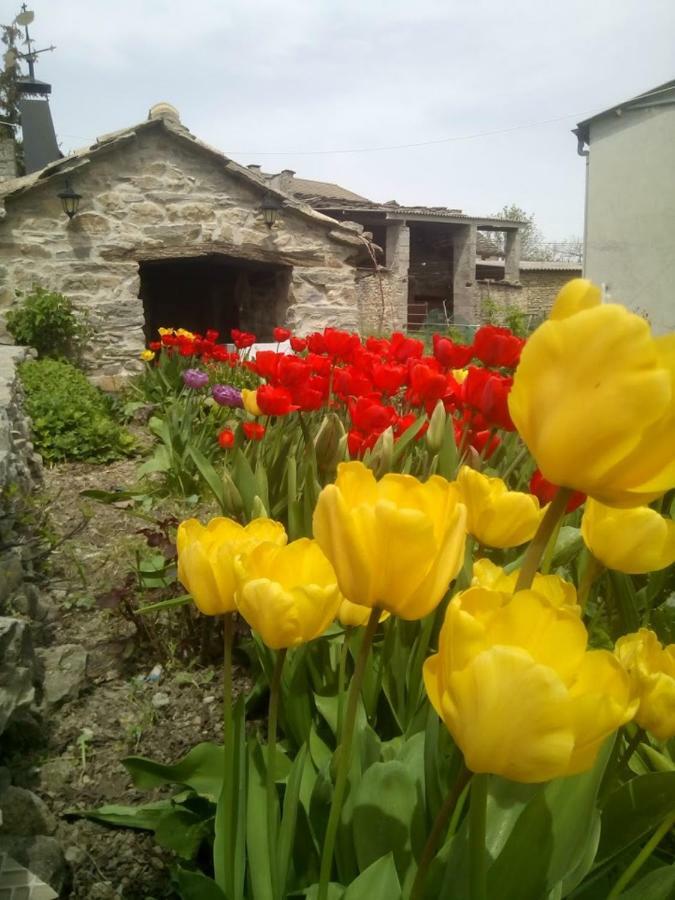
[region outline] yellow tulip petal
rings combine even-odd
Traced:
[[[570,689],[571,707],[575,737],[575,747],[570,759],[567,774],[575,774],[590,768],[602,744],[609,735],[633,718],[638,704],[637,698],[632,698],[629,679],[620,664],[609,651],[597,650],[586,653],[576,678]]]
[[[313,516],[313,528],[314,536],[333,565],[341,592],[352,602],[371,607],[375,604],[375,572],[381,570],[376,541],[374,507],[364,505],[351,512],[337,484],[325,486],[319,497]]]
[[[587,637],[586,630],[579,617],[565,607],[555,607],[540,595],[530,590],[516,592],[510,602],[503,605],[489,621],[486,627],[488,639],[491,644],[519,647],[529,653],[533,660],[554,670],[565,684],[570,684],[585,656]]]
[[[228,611],[226,607],[222,602],[218,590],[218,586],[213,573],[206,548],[200,542],[193,542],[186,547],[181,555],[180,573],[182,582],[186,590],[190,593],[201,612],[207,615],[218,615]]]
[[[639,505],[641,492],[649,491],[651,475],[657,477],[665,465],[663,444],[646,447],[641,440],[650,428],[660,430],[664,417],[675,426],[672,410],[672,375],[662,360],[646,321],[617,305],[594,306],[563,319],[546,321],[525,344],[508,401],[513,422],[545,477],[553,483],[582,491],[605,502]]]
[[[651,732],[658,740],[666,741],[675,736],[675,678],[662,672],[650,678],[642,697],[638,711],[635,717],[638,724],[646,730]]]
[[[586,544],[596,558],[608,568],[630,574],[640,574],[665,568],[675,562],[675,523],[664,518],[655,511],[645,506],[628,509],[615,509],[589,499],[586,504],[581,525],[581,532]]]
[[[372,471],[361,463],[356,461],[339,463],[335,486],[342,496],[346,505],[347,509],[351,510],[358,506],[365,504],[375,504],[378,495],[376,479]]]
[[[262,415],[262,411],[258,405],[257,400],[257,390],[242,389],[241,394],[244,408],[249,414],[257,417]]]
[[[288,538],[283,525],[277,521],[267,518],[262,517],[254,519],[244,527],[245,538],[254,540],[257,542],[269,542],[281,545],[286,545]]]
[[[241,586],[237,594],[237,609],[252,628],[256,631],[267,646],[276,650],[302,644],[301,629],[298,614],[292,595],[279,584],[268,579],[262,578],[249,581]]]
[[[566,283],[559,292],[549,313],[548,318],[552,320],[567,318],[583,310],[600,305],[602,298],[602,292],[599,286],[587,279],[577,278]]]
[[[497,774],[520,782],[533,783],[545,781],[555,777],[565,770],[573,748],[574,740],[568,713],[569,704],[566,687],[552,669],[535,663],[526,652],[517,648],[497,646],[482,652],[464,669],[451,675],[448,681],[448,690],[441,694],[443,718],[453,737],[464,754],[467,767],[473,772]]]

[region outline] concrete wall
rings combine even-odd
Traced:
[[[611,114],[591,123],[590,132],[585,260],[585,276],[605,284],[612,299],[648,316],[656,332],[675,330],[675,142],[675,105],[642,109],[625,109],[621,117]]]
[[[300,334],[328,325],[356,329],[359,325],[359,308],[355,285],[356,270],[348,261],[355,251],[354,245],[330,238],[331,227],[288,208],[281,211],[275,228],[269,231],[260,213],[261,192],[225,171],[223,163],[158,128],[146,130],[90,160],[70,178],[82,198],[79,214],[69,223],[56,196],[63,184],[53,179],[5,201],[6,215],[0,223],[0,310],[14,302],[16,290],[29,291],[35,284],[64,293],[89,313],[94,332],[87,360],[88,368],[102,379],[135,370],[143,339],[143,309],[139,294],[139,259],[168,258],[216,253],[257,261],[280,262],[292,266],[285,321]],[[278,319],[279,309],[269,313]]]

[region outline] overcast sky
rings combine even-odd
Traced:
[[[58,49],[42,56],[36,75],[53,84],[52,113],[63,152],[90,143],[97,135],[144,120],[151,105],[166,99],[179,109],[183,123],[196,135],[243,163],[260,162],[268,172],[290,167],[303,177],[335,181],[375,200],[457,207],[479,216],[492,213],[513,202],[533,213],[548,239],[560,239],[583,232],[584,165],[570,131],[578,120],[675,77],[675,0],[331,0],[36,0],[27,4],[37,15],[31,30],[40,47],[54,43]],[[9,22],[19,9],[19,0],[1,0],[2,22]],[[436,141],[440,143],[412,149],[372,149]],[[368,148],[370,152],[333,152]]]

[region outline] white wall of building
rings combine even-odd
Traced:
[[[639,312],[647,314],[656,333],[675,330],[675,105],[624,110],[622,116],[611,113],[590,124],[590,153],[588,166],[585,274],[594,281],[605,284],[609,298]]]

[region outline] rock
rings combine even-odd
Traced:
[[[51,795],[58,795],[69,781],[74,768],[73,763],[65,759],[57,758],[47,762],[40,768],[40,784],[43,791]]]
[[[56,820],[43,801],[30,791],[20,787],[8,786],[0,795],[0,835],[27,836],[33,836],[51,834],[56,830]]]
[[[110,884],[106,882],[97,882],[90,887],[89,892],[89,900],[119,900],[119,896]]]
[[[79,846],[71,845],[65,850],[65,858],[68,863],[72,865],[79,866],[83,865],[87,858],[87,852]]]
[[[34,653],[27,623],[21,620],[0,616],[0,735],[4,731],[15,712],[28,707],[33,703],[35,692],[34,688],[35,676]]]
[[[151,702],[154,708],[161,708],[167,706],[172,702],[168,694],[162,692],[158,692],[153,695]]]
[[[63,853],[59,844],[54,838],[40,835],[33,837],[0,835],[0,854],[5,853],[38,877],[53,889],[59,897],[64,895],[68,872]]]
[[[86,682],[87,651],[79,645],[69,644],[39,650],[38,655],[44,667],[44,695],[43,700],[44,706],[48,709],[56,708],[68,700],[77,699],[84,687]]]

